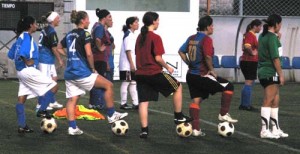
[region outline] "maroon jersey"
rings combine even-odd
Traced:
[[[141,33],[138,37],[136,43],[135,51],[136,57],[136,65],[137,69],[136,71],[136,75],[152,75],[157,74],[162,72],[162,66],[156,62],[155,57],[155,56],[159,55],[163,55],[165,53],[161,37],[151,31],[150,30],[147,34],[144,44],[141,48],[140,45],[141,37]]]
[[[244,46],[250,46],[252,49],[252,51],[257,52],[258,48],[258,42],[256,36],[253,32],[250,31],[245,34],[244,33],[243,42],[243,48],[242,46],[243,51],[243,55],[241,57],[241,61],[252,61],[257,62],[258,60],[258,55],[256,52],[256,55],[252,55],[247,52],[244,50]]]

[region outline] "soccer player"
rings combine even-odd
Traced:
[[[37,30],[37,26],[36,21],[32,16],[26,16],[18,21],[17,32],[18,38],[11,48],[8,53],[8,57],[13,60],[14,60],[18,78],[19,82],[18,101],[16,105],[16,110],[18,122],[18,133],[31,133],[34,131],[26,124],[25,111],[25,107],[24,105],[27,99],[30,99],[35,97],[40,96],[41,100],[41,106],[37,112],[37,116],[44,117],[50,117],[46,110],[46,109],[49,104],[49,100],[46,98],[51,98],[57,90],[57,83],[53,80],[40,72],[37,68],[38,64],[38,46],[34,41],[31,35]]]
[[[234,123],[239,121],[230,117],[229,112],[231,101],[232,96],[234,92],[234,87],[232,83],[225,79],[218,76],[214,70],[213,65],[212,58],[214,54],[213,42],[209,35],[213,34],[213,19],[209,16],[205,16],[199,19],[197,33],[188,37],[185,43],[181,46],[179,50],[179,54],[184,62],[188,65],[189,69],[186,76],[186,80],[189,87],[190,95],[193,100],[189,107],[190,115],[193,119],[192,125],[193,131],[192,136],[205,136],[205,133],[201,131],[199,124],[200,124],[199,115],[201,102],[208,98],[210,94],[212,95],[218,92],[222,92],[221,104],[221,108],[219,112],[218,119],[221,121],[226,121]]]
[[[279,92],[279,85],[284,85],[285,81],[284,79],[284,75],[281,68],[281,64],[279,52],[282,48],[277,34],[278,34],[281,28],[282,24],[282,17],[276,14],[272,14],[265,20],[266,24],[264,24],[262,34],[260,34],[258,42],[259,43],[258,50],[258,76],[260,83],[264,89],[264,98],[263,103],[261,109],[261,116],[262,128],[260,134],[260,138],[273,138],[288,137],[288,134],[283,132],[280,128],[279,125],[278,113],[279,109],[279,99],[280,101]],[[272,126],[269,126],[270,119]],[[272,129],[272,132],[269,130]]]
[[[93,56],[91,46],[91,36],[89,32],[85,31],[88,27],[90,23],[88,15],[85,11],[78,11],[73,10],[71,14],[71,22],[76,24],[76,28],[69,32],[58,45],[58,49],[61,54],[65,54],[63,48],[68,48],[66,53],[68,59],[66,69],[64,73],[64,77],[66,81],[66,97],[69,99],[66,105],[69,124],[68,133],[70,135],[80,135],[84,132],[79,129],[76,123],[75,118],[75,113],[76,105],[81,95],[84,95],[86,90],[90,91],[93,87],[105,89],[104,97],[106,102],[107,115],[108,122],[112,123],[123,118],[129,114],[127,113],[120,113],[115,111],[113,97],[113,84],[102,76],[98,74],[95,69],[94,64]]]
[[[158,29],[159,23],[159,15],[155,12],[146,12],[143,17],[143,21],[144,25],[141,29],[141,32],[138,37],[136,43],[135,51],[136,57],[136,77],[138,94],[139,102],[139,113],[141,125],[141,129],[140,138],[147,138],[148,134],[148,111],[149,101],[158,101],[159,92],[165,96],[173,95],[174,115],[175,119],[174,120],[175,124],[183,123],[192,121],[192,119],[186,116],[182,112],[182,86],[175,78],[170,75],[174,72],[173,68],[168,66],[162,58],[162,55],[165,53],[161,37],[153,32]],[[162,72],[163,67],[167,69],[170,74]]]
[[[136,88],[135,73],[136,68],[135,59],[135,45],[137,37],[137,33],[134,31],[138,30],[139,26],[139,21],[137,17],[130,17],[126,19],[126,25],[123,26],[123,30],[124,34],[123,41],[121,48],[119,64],[120,76],[120,80],[122,80],[122,83],[120,89],[121,100],[121,104],[120,109],[124,109],[124,110],[133,108],[134,109],[138,109],[138,96]],[[127,97],[128,89],[129,87],[129,92],[131,96],[132,102],[133,100],[133,105],[132,107],[127,104]]]
[[[261,31],[262,23],[259,19],[256,19],[251,21],[251,23],[247,26],[246,33],[244,34],[242,47],[243,51],[243,55],[241,57],[240,62],[240,66],[243,74],[245,78],[245,82],[241,95],[241,103],[239,107],[240,110],[243,110],[252,111],[256,109],[251,105],[252,88],[254,84],[254,82],[257,77],[258,54],[257,51],[258,46],[258,42],[255,34],[260,32]]]
[[[56,12],[49,12],[44,18],[48,24],[41,32],[39,40],[39,69],[42,73],[51,78],[55,81],[57,81],[57,75],[55,65],[55,57],[58,61],[59,65],[61,68],[64,64],[58,52],[57,51],[58,38],[56,32],[54,28],[58,26],[60,22],[60,17],[58,13]],[[50,103],[48,107],[47,106],[47,110],[51,110],[54,108],[62,108],[63,106],[64,105],[58,103],[55,98],[55,96],[51,97],[53,98],[48,98],[50,99]],[[36,107],[38,110],[40,106],[39,102]]]

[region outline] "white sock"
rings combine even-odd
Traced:
[[[278,115],[279,108],[278,107],[276,108],[271,108],[271,118],[272,130],[276,130],[280,128],[279,126]]]
[[[129,90],[133,103],[133,105],[138,105],[138,97],[137,90],[136,81],[131,81],[129,86]]]
[[[121,101],[121,105],[122,105],[126,104],[127,100],[127,90],[130,83],[130,82],[123,81],[120,88]]]
[[[262,127],[262,131],[269,130],[269,123],[271,112],[271,107],[261,107],[261,117]]]

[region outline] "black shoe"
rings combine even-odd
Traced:
[[[141,132],[140,134],[140,138],[144,138],[144,139],[148,137],[148,132]]]
[[[254,111],[258,110],[252,106],[244,106],[240,105],[239,108],[239,110]]]
[[[26,126],[22,128],[23,127],[19,127],[18,129],[18,133],[30,133],[34,132],[33,129],[29,128],[26,124]]]
[[[53,116],[46,111],[38,111],[36,115],[37,117],[46,118],[50,118]]]
[[[182,117],[177,119],[175,117],[174,121],[176,125],[177,123],[177,125],[183,123],[187,123],[193,121],[193,118],[186,116],[182,114]]]
[[[132,109],[137,110],[139,109],[139,105],[134,105],[133,104]]]
[[[120,106],[120,109],[124,110],[128,110],[133,108],[132,107],[127,105],[128,104],[124,104]]]

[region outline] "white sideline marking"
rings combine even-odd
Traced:
[[[276,143],[268,140],[262,139],[246,133],[240,131],[236,131],[234,132],[238,134],[249,138],[260,142],[266,143],[268,144],[277,146],[283,149],[285,149],[291,151],[300,153],[300,149],[298,149],[285,145]],[[157,113],[166,115],[171,116],[173,116],[173,114],[167,112],[161,111],[150,109],[147,110]],[[201,122],[202,122],[209,125],[217,127],[217,124],[212,122],[201,119],[200,118]]]

